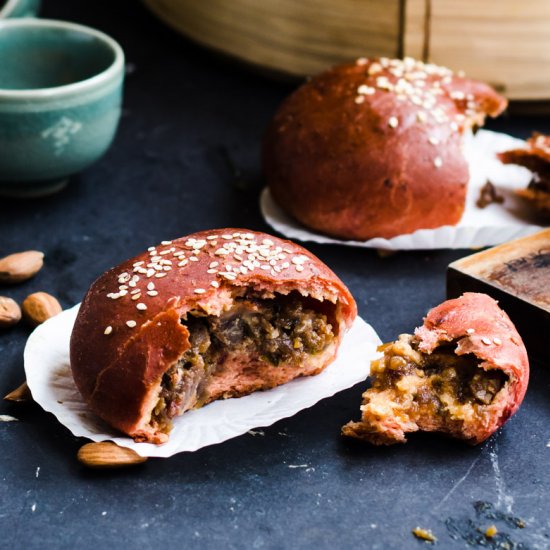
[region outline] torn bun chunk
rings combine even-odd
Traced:
[[[376,237],[389,238],[414,231],[458,223],[464,210],[469,171],[462,149],[463,133],[472,127],[482,125],[486,115],[497,116],[507,105],[506,100],[486,84],[465,78],[446,68],[408,58],[402,59],[363,59],[328,70],[307,82],[286,99],[278,110],[266,133],[263,150],[263,171],[272,196],[283,210],[309,228],[338,238],[364,240]]]
[[[92,410],[111,425],[139,441],[162,443],[167,441],[174,417],[218,399],[240,396],[281,385],[297,377],[317,374],[333,361],[342,338],[356,316],[356,303],[347,288],[331,270],[310,252],[292,242],[243,229],[224,229],[201,232],[172,241],[166,241],[108,271],[92,284],[81,305],[71,337],[71,368],[77,387]]]
[[[481,443],[507,421],[518,409],[524,397],[528,385],[529,371],[527,352],[519,335],[506,313],[499,308],[496,301],[484,294],[466,293],[459,298],[446,301],[429,312],[422,326],[416,329],[414,335],[402,334],[397,341],[382,345],[379,349],[384,356],[373,362],[371,368],[372,385],[363,395],[362,418],[360,422],[350,422],[343,427],[343,435],[359,438],[376,445],[389,445],[406,441],[406,434],[414,431],[440,432],[473,444]]]
[[[533,174],[533,178],[526,189],[520,189],[516,190],[516,194],[520,196],[530,203],[544,218],[550,219],[550,136],[536,133],[527,141],[527,147],[510,150],[498,154],[498,158],[505,164],[514,164],[522,166],[530,170]]]

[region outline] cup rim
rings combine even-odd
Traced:
[[[112,38],[106,34],[94,28],[75,23],[51,19],[12,19],[0,20],[0,31],[6,27],[39,27],[49,29],[61,29],[75,31],[98,39],[109,46],[114,54],[114,60],[106,69],[88,78],[63,85],[44,88],[11,90],[0,87],[0,99],[43,99],[53,97],[60,97],[92,89],[112,79],[123,71],[125,57],[122,47]]]
[[[21,1],[19,0],[7,0],[7,1],[1,9],[0,7],[0,18],[5,18],[10,17],[11,14],[17,6],[17,4]]]

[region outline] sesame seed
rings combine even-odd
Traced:
[[[200,288],[196,288],[195,290],[194,288],[194,293],[199,294],[203,294],[207,291],[204,289]]]
[[[475,329],[472,328],[468,328],[466,331],[467,334],[471,334],[475,333]]]
[[[146,273],[147,278],[148,277],[152,277],[155,273],[155,270],[153,269],[148,269]]]
[[[222,239],[227,240],[231,240],[233,238],[232,235],[228,234],[223,234],[221,237]]]
[[[209,274],[214,274],[218,272],[218,270],[216,269],[208,269],[207,272]]]
[[[366,95],[372,95],[376,92],[375,88],[365,85],[360,85],[357,90],[358,95],[359,94]]]
[[[156,247],[154,246],[152,246],[148,248],[148,251],[155,251],[156,249]]]
[[[217,236],[215,235],[210,235],[206,237],[208,241],[209,240],[213,240],[217,238]]]
[[[133,300],[137,300],[141,297],[141,293],[137,293],[139,294],[135,294],[130,298]]]
[[[168,274],[165,272],[159,272],[161,273],[156,273],[155,276],[157,278],[161,278],[166,276]]]
[[[136,287],[136,283],[137,285],[136,281],[132,280],[130,281],[129,281],[128,285],[131,287]]]
[[[161,241],[161,244],[164,245],[168,245],[172,244],[172,241],[170,240],[164,240],[166,241]]]
[[[232,273],[223,273],[224,278],[225,278],[229,280],[234,280],[236,279],[236,275]]]
[[[112,333],[113,331],[113,327],[111,326],[107,326],[104,331],[104,335],[108,335]]]
[[[161,256],[164,255],[168,254],[172,251],[168,250],[164,250],[159,253]]]
[[[442,166],[443,162],[441,158],[442,157],[436,157],[433,162],[433,163],[436,168],[440,168]]]
[[[153,297],[158,295],[158,292],[155,290],[149,290],[148,292],[147,290],[147,294],[150,296],[154,296]]]
[[[137,325],[136,321],[132,320],[128,320],[127,322],[126,320],[126,324],[129,328],[133,328]]]
[[[147,289],[150,290],[154,290],[155,286],[154,281],[153,283],[152,281],[147,284]]]
[[[388,125],[392,128],[397,128],[399,124],[399,120],[394,116],[392,116],[388,121]]]
[[[209,268],[213,268],[218,266],[220,262],[214,261],[209,264]]]
[[[354,100],[356,104],[360,104],[364,103],[365,99],[365,97],[361,95],[357,96],[356,96]]]
[[[491,340],[489,338],[483,337],[481,340],[483,344],[488,345],[492,344],[491,343]]]
[[[440,143],[439,139],[434,136],[430,136],[428,139],[429,143],[433,145],[438,145]]]
[[[144,264],[146,262],[142,261],[138,261],[133,264],[133,267],[138,267]]]
[[[185,259],[181,261],[178,264],[177,263],[178,267],[182,267],[188,264],[188,261],[189,260]]]
[[[189,258],[189,260],[195,262],[199,261],[197,257],[195,256],[193,256]]]
[[[128,292],[128,291],[124,289],[122,289],[121,291],[120,289],[119,296],[124,296],[129,293]]]
[[[416,117],[417,115],[417,120],[421,123],[423,123],[427,121],[427,114],[423,111],[418,111]]]
[[[363,65],[367,64],[368,60],[366,58],[362,57],[356,60],[356,65],[362,66]]]
[[[140,310],[141,311],[145,311],[147,309],[147,305],[144,303],[141,302],[136,305],[136,309]]]
[[[302,265],[296,265],[295,268],[296,271],[301,272],[305,269],[304,268]]]
[[[129,293],[132,295],[136,294],[141,292],[141,289],[137,288],[133,290]]]
[[[501,345],[502,343],[501,339],[500,339],[497,337],[496,336],[493,340],[494,344],[497,345]]]
[[[219,287],[219,283],[217,281],[213,281],[210,283],[212,287],[217,288]]]

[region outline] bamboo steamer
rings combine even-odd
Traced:
[[[550,101],[550,0],[345,0],[143,0],[159,18],[185,35],[204,45],[266,70],[300,77],[317,73],[332,65],[362,56],[413,57],[465,71],[468,76],[489,82],[510,99]]]

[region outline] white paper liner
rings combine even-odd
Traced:
[[[525,188],[532,177],[531,171],[519,166],[501,164],[495,153],[518,147],[525,147],[525,142],[505,134],[480,129],[475,136],[465,142],[465,154],[470,166],[470,179],[464,213],[460,222],[455,226],[445,226],[435,229],[422,229],[410,234],[398,236],[390,239],[376,238],[365,241],[342,240],[322,235],[309,230],[287,215],[273,200],[268,189],[264,189],[260,198],[260,208],[265,221],[278,232],[289,238],[302,241],[311,241],[323,244],[339,244],[349,246],[390,250],[409,250],[455,248],[476,248],[494,245],[534,233],[542,228],[530,221],[529,207],[513,193],[514,189]],[[505,199],[503,204],[493,203],[482,209],[475,204],[480,194],[480,190],[487,180],[491,181],[500,195]]]
[[[70,371],[69,352],[70,335],[79,309],[78,305],[50,319],[35,329],[27,341],[24,354],[24,359],[27,381],[35,401],[52,414],[76,436],[83,436],[95,441],[111,440],[122,446],[133,449],[142,456],[155,457],[168,457],[183,451],[193,451],[209,445],[216,444],[245,433],[254,428],[268,426],[313,405],[319,401],[366,379],[369,373],[371,360],[379,356],[375,349],[382,342],[371,326],[358,317],[341,344],[337,359],[319,375],[297,379],[277,388],[243,397],[217,401],[197,410],[187,412],[176,419],[168,442],[162,445],[134,442],[131,438],[121,436],[88,409],[75,385]]]

